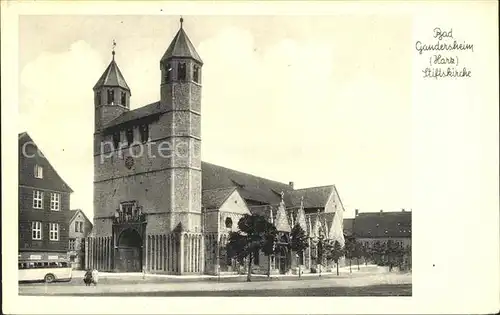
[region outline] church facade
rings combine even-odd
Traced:
[[[238,220],[245,214],[258,213],[274,223],[281,234],[276,255],[267,258],[260,253],[255,260],[254,273],[274,272],[286,273],[301,264],[306,272],[318,263],[315,244],[322,238],[337,240],[343,245],[343,207],[335,185],[294,190],[293,184],[281,183],[201,161],[201,102],[203,62],[184,30],[181,18],[181,26],[160,61],[161,76],[159,101],[133,110],[130,109],[131,91],[115,60],[114,50],[112,60],[94,87],[95,126],[94,139],[94,224],[92,232],[86,240],[86,267],[102,271],[164,273],[169,274],[213,274],[219,272],[238,272],[239,266],[226,256],[225,249],[229,233],[237,229]],[[308,235],[311,246],[301,257],[289,250],[290,232],[295,223],[301,225]]]

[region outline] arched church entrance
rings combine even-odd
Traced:
[[[142,271],[142,239],[138,232],[134,229],[126,229],[120,234],[118,239],[116,252],[115,259],[115,270],[119,272],[138,272]]]

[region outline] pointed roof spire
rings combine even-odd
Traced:
[[[305,212],[303,206],[303,197],[302,195],[300,207],[298,210],[296,222],[304,231],[307,231],[307,227],[306,223]]]
[[[285,204],[283,198],[284,198],[284,194],[282,191],[281,196],[281,200],[277,210],[276,216],[275,225],[278,231],[286,232],[290,232],[291,230],[286,214]]]
[[[161,59],[163,61],[173,58],[190,58],[202,64],[203,63],[194,46],[186,34],[183,28],[184,19],[181,16],[180,21],[180,27],[177,33]]]
[[[120,87],[129,91],[130,93],[130,89],[125,80],[118,66],[115,61],[115,51],[116,43],[113,39],[112,46],[112,60],[108,66],[95,85],[94,90],[101,87]]]

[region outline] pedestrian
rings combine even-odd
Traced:
[[[93,281],[94,285],[97,285],[98,281],[98,277],[99,277],[97,269],[94,269],[92,272],[92,283]]]
[[[92,271],[89,269],[88,269],[85,274],[84,277],[84,282],[86,286],[90,286],[90,285],[92,282]]]

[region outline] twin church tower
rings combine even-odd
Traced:
[[[94,229],[87,243],[87,266],[101,270],[122,271],[160,270],[174,274],[203,273],[203,247],[201,201],[202,181],[201,172],[201,73],[203,63],[183,28],[183,19],[180,18],[180,28],[160,60],[161,77],[160,86],[161,96],[160,101],[132,110],[130,108],[131,91],[115,60],[115,53],[113,49],[111,62],[93,88],[95,99],[94,166]]]

